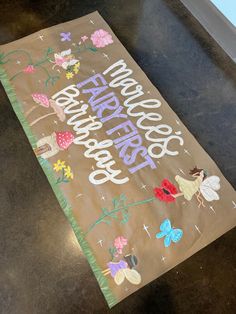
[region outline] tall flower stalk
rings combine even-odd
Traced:
[[[98,219],[92,224],[90,226],[85,234],[86,235],[95,228],[98,224],[103,223],[110,225],[112,220],[113,219],[118,220],[120,219],[120,224],[124,224],[128,222],[130,217],[129,208],[132,207],[152,202],[155,200],[155,197],[151,197],[147,199],[127,204],[126,203],[126,196],[122,193],[119,197],[113,198],[112,202],[113,204],[113,209],[111,210],[106,209],[108,208],[102,208],[102,213]],[[121,218],[119,218],[118,214],[120,214]]]

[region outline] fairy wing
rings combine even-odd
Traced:
[[[114,277],[114,280],[117,285],[121,285],[123,282],[126,276],[125,277],[124,269],[121,269],[117,271]]]
[[[164,240],[164,245],[165,247],[169,247],[171,243],[171,233],[167,235],[166,236]]]
[[[172,230],[170,234],[171,240],[175,243],[179,242],[183,235],[183,231],[180,229],[172,229]]]
[[[73,59],[69,61],[68,64],[70,66],[74,65],[80,60],[74,59]]]
[[[156,238],[161,238],[167,235],[171,230],[171,223],[169,219],[165,219],[160,226],[160,231],[162,231],[156,234]]]
[[[123,272],[127,280],[132,284],[137,285],[141,283],[141,276],[135,269],[131,269],[127,268],[128,269],[123,269]]]
[[[219,200],[219,196],[217,192],[220,188],[220,178],[217,176],[210,176],[203,181],[200,186],[200,191],[204,198],[208,201]]]
[[[73,60],[63,62],[62,64],[62,68],[65,69],[66,69],[70,66],[76,65],[75,64],[79,61],[75,59],[71,59]]]
[[[220,178],[217,176],[211,176],[207,178],[201,183],[202,186],[206,186],[216,191],[218,191],[220,188]]]
[[[61,56],[63,57],[67,55],[70,55],[71,53],[71,49],[67,49],[69,50],[65,50],[60,53]]]

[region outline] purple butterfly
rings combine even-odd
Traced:
[[[71,37],[70,39],[71,33],[70,32],[64,33],[63,31],[61,34],[60,32],[61,40],[62,41],[71,41]]]

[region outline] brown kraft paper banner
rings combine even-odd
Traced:
[[[189,132],[119,41],[110,28],[96,11],[84,17],[43,30],[11,43],[1,46],[0,53],[0,69],[1,81],[38,159],[66,216],[69,220],[85,255],[99,283],[101,289],[110,307],[189,257],[235,226],[236,216],[235,192],[212,160]]]

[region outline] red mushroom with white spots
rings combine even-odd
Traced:
[[[73,142],[74,138],[74,136],[72,132],[68,131],[63,131],[65,132],[55,132],[50,135],[40,139],[37,143],[37,147],[34,151],[36,155],[36,156],[40,156],[45,159],[49,158],[55,155],[60,151],[68,149]]]

